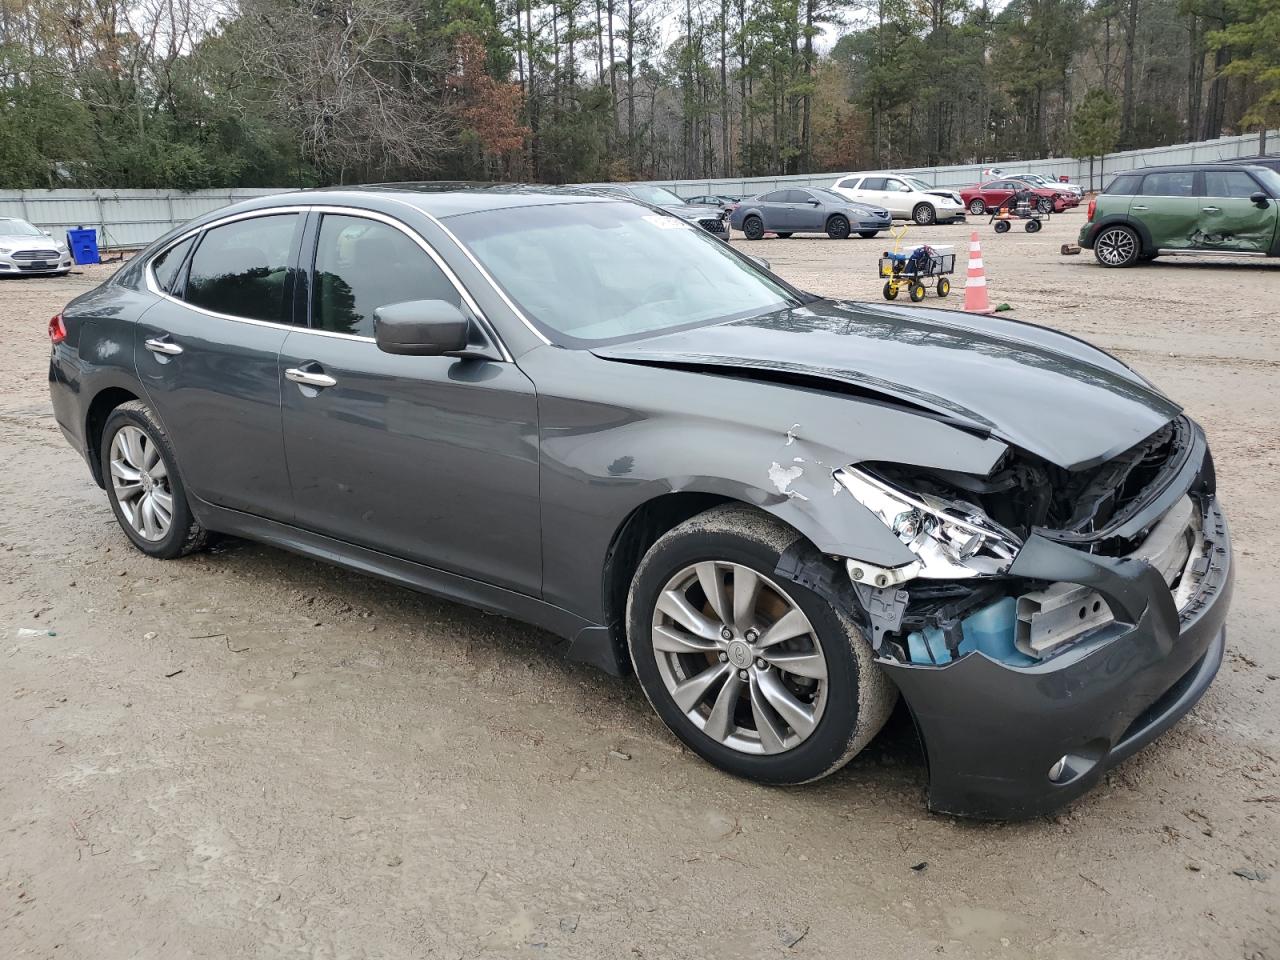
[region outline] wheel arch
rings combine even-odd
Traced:
[[[911,211],[911,217],[914,221],[917,211],[922,207],[927,207],[932,209],[935,223],[938,217],[937,204],[927,200],[920,200],[913,205]]]
[[[1158,249],[1148,228],[1140,221],[1130,217],[1126,214],[1113,214],[1101,218],[1091,227],[1086,247],[1092,249],[1097,238],[1104,229],[1115,226],[1123,226],[1131,229],[1138,235],[1141,254],[1154,252]]]
[[[849,226],[852,233],[854,221],[848,213],[837,210],[829,214],[824,221],[824,229],[829,229],[832,221],[837,217],[843,218]]]
[[[113,410],[125,403],[142,399],[141,392],[135,392],[121,386],[110,386],[102,389],[95,395],[90,403],[85,416],[84,433],[85,444],[92,476],[99,487],[106,488],[101,466],[101,445],[102,435],[108,418]]]

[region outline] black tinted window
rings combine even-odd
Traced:
[[[838,182],[837,186],[843,189],[851,189],[857,187],[859,182],[857,178],[846,178]]]
[[[185,301],[201,308],[234,316],[276,322],[287,322],[284,294],[294,234],[300,218],[296,213],[261,217],[231,223],[211,229],[204,234],[193,256],[184,294]]]
[[[886,181],[885,178],[866,178],[863,182],[862,189],[866,190],[879,191],[884,190]]]
[[[1189,197],[1194,196],[1194,182],[1195,174],[1191,172],[1160,172],[1145,175],[1142,191],[1142,195],[1150,196]]]
[[[457,290],[431,258],[412,240],[398,229],[377,221],[340,215],[325,215],[321,223],[316,254],[312,326],[328,331],[367,336],[373,336],[374,309],[388,304],[427,299],[445,300],[456,305],[462,303]]]
[[[1110,195],[1136,195],[1140,188],[1142,179],[1140,175],[1127,174],[1116,177],[1104,192]]]
[[[787,191],[777,191],[767,194],[760,198],[761,202],[770,203],[779,203],[786,202]]]
[[[186,255],[195,241],[195,236],[170,247],[152,260],[151,266],[157,283],[162,290],[171,293],[175,290],[175,282]]]
[[[786,202],[791,203],[806,203],[815,198],[808,191],[800,190],[788,190],[786,193]]]
[[[1261,189],[1249,174],[1242,171],[1208,171],[1204,173],[1205,181],[1204,196],[1219,198],[1247,198]]]

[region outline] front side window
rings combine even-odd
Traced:
[[[1249,174],[1242,171],[1206,171],[1204,175],[1205,183],[1204,196],[1218,198],[1248,198],[1261,189]]]
[[[886,178],[886,190],[897,192],[910,192],[910,188],[900,180]]]
[[[152,260],[151,267],[156,281],[161,290],[167,293],[174,293],[179,272],[188,252],[196,240],[194,236],[170,247]]]
[[[1141,195],[1150,196],[1177,197],[1194,197],[1194,182],[1195,174],[1191,172],[1164,172],[1147,174],[1144,181]]]
[[[370,219],[352,216],[325,214],[321,222],[316,247],[311,326],[319,330],[371,337],[374,333],[374,310],[384,305],[419,300],[445,300],[456,305],[462,304],[459,293],[437,264],[407,235],[395,227]]]
[[[586,345],[620,340],[693,325],[754,316],[800,303],[800,297],[708,233],[682,221],[627,204],[600,202],[521,207],[454,215],[447,224],[527,316],[556,341],[568,345]]]
[[[204,233],[193,255],[184,292],[184,300],[196,307],[236,317],[276,322],[288,322],[285,292],[291,253],[301,218],[299,214],[279,214],[237,221],[212,228]]]

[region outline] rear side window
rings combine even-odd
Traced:
[[[1109,195],[1136,195],[1141,187],[1142,177],[1139,175],[1127,174],[1116,177],[1104,192]]]
[[[1179,171],[1147,174],[1143,182],[1142,196],[1190,197],[1194,196],[1194,172],[1186,172]]]
[[[317,242],[312,317],[312,327],[326,331],[372,337],[374,332],[374,310],[384,305],[419,300],[444,300],[460,307],[461,299],[457,290],[436,263],[412,240],[397,228],[365,218],[340,215],[324,215]]]
[[[291,253],[300,218],[296,213],[266,216],[229,223],[206,231],[193,255],[183,298],[194,306],[232,316],[274,322],[288,322],[285,300],[285,290]]]
[[[765,195],[760,198],[761,202],[770,203],[780,203],[787,202],[787,191],[776,191]]]
[[[177,286],[178,274],[188,252],[196,240],[194,236],[170,247],[152,260],[151,268],[158,286],[166,293],[174,293]]]
[[[1249,174],[1242,171],[1207,171],[1204,173],[1205,183],[1204,196],[1219,198],[1247,198],[1260,189],[1258,185]]]

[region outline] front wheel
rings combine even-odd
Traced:
[[[1055,205],[1054,201],[1048,198],[1041,198],[1037,203],[1037,207],[1040,213],[1047,214],[1054,212]]]
[[[1024,228],[1025,232],[1030,233],[1034,233],[1041,230],[1041,221],[1032,219],[1034,220],[1028,220]]]
[[[896,689],[876,663],[859,625],[812,590],[775,574],[781,554],[801,538],[796,531],[757,509],[729,503],[693,517],[662,536],[646,554],[634,578],[627,603],[628,643],[637,678],[657,713],[675,735],[700,756],[729,773],[771,784],[797,784],[827,776],[848,762],[883,726],[896,699]]]
[[[892,301],[896,299],[898,294],[898,287],[892,282],[886,282],[882,291],[884,299]]]
[[[994,229],[996,233],[1007,233],[1010,229],[1010,223],[1006,220],[1000,220],[995,223]]]
[[[980,198],[975,198],[969,202],[968,208],[971,214],[976,216],[980,216],[984,214],[986,210],[985,202]]]
[[[948,278],[943,277],[938,280],[936,286],[936,292],[938,297],[943,298],[947,297],[951,290],[951,284]]]
[[[206,543],[207,533],[194,517],[189,507],[171,443],[157,417],[145,403],[134,400],[116,407],[107,418],[100,443],[102,476],[106,479],[108,497],[118,522],[133,544],[146,555],[161,559],[173,559],[200,549]]]
[[[846,239],[850,234],[850,224],[847,218],[842,215],[836,215],[831,217],[827,223],[827,233],[830,238],[835,239]]]
[[[915,223],[922,226],[933,224],[936,220],[936,212],[931,204],[925,203],[921,203],[915,207],[912,216]]]
[[[762,238],[764,233],[764,227],[762,219],[753,215],[748,217],[744,220],[742,229],[746,238],[750,240],[758,240]]]
[[[1104,229],[1094,240],[1094,251],[1097,262],[1104,267],[1115,268],[1128,267],[1138,261],[1140,250],[1137,234],[1130,228],[1123,226],[1112,226]]]
[[[919,302],[924,299],[926,292],[924,284],[917,282],[912,284],[909,290],[909,295],[912,302]]]

